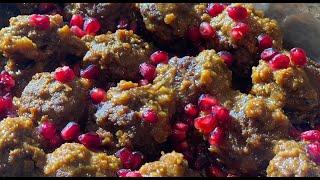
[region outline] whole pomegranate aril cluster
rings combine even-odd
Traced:
[[[76,36],[80,38],[87,34],[91,35],[95,35],[100,31],[101,27],[101,25],[99,21],[95,18],[88,17],[86,18],[79,14],[74,14],[76,15],[73,15],[70,21],[71,30]]]
[[[119,150],[115,153],[116,158],[117,157],[120,158],[120,159],[122,163],[124,168],[126,169],[135,170],[141,167],[144,158],[142,154],[141,153],[137,151],[133,152],[127,148],[123,148]]]

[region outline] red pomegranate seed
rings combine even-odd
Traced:
[[[142,165],[143,159],[143,155],[139,152],[133,152],[126,161],[123,162],[123,166],[126,168],[129,168],[133,170],[137,169]]]
[[[236,26],[232,28],[231,33],[232,38],[235,40],[237,40],[237,41],[242,39],[248,34],[249,30],[249,26],[247,24],[243,23],[237,23],[237,25]]]
[[[129,25],[128,19],[126,18],[120,18],[118,22],[117,29],[127,29]]]
[[[150,83],[149,82],[149,81],[145,79],[141,79],[141,81],[140,79],[138,83],[139,85],[140,86],[144,86]]]
[[[213,106],[212,109],[212,114],[216,117],[219,122],[220,125],[223,126],[227,125],[230,119],[229,110],[222,106],[216,105],[218,106]]]
[[[100,23],[97,19],[93,18],[86,18],[84,22],[83,28],[86,33],[89,34],[95,35],[100,29],[101,28],[101,24]]]
[[[172,141],[176,142],[180,142],[186,139],[186,131],[181,130],[177,129],[174,129],[172,133],[172,137],[171,135]]]
[[[189,128],[190,127],[186,124],[182,122],[178,122],[174,124],[173,128],[179,130],[187,132]]]
[[[212,17],[215,17],[221,13],[222,13],[222,12],[225,8],[225,6],[223,4],[219,3],[210,3],[207,8],[206,10],[208,14]]]
[[[115,155],[116,157],[120,158],[121,162],[123,162],[127,161],[132,153],[132,151],[127,148],[125,148],[125,147],[121,149],[116,152]]]
[[[132,170],[129,169],[121,169],[117,171],[117,176],[120,177],[126,177],[126,174]]]
[[[210,114],[208,115],[196,118],[194,121],[194,127],[200,131],[204,134],[207,134],[211,132],[217,125],[217,119],[212,115]]]
[[[320,141],[320,131],[316,130],[310,130],[308,131],[302,132],[300,136],[301,140],[314,142],[315,141]]]
[[[185,113],[186,114],[190,117],[196,117],[198,114],[198,108],[196,107],[197,106],[191,103],[190,103],[186,105],[184,109]]]
[[[89,65],[86,69],[82,70],[80,74],[81,76],[82,77],[88,79],[94,79],[98,78],[99,74],[99,70],[100,71],[98,67],[98,66],[91,64],[93,65]]]
[[[263,50],[271,47],[272,47],[273,43],[273,39],[267,34],[262,34],[258,36],[257,41],[258,39],[259,49]]]
[[[187,34],[187,38],[190,40],[195,43],[200,41],[201,37],[200,30],[199,32],[199,27],[193,26],[195,27],[190,27],[192,28],[188,29]]]
[[[11,91],[12,89],[15,85],[15,80],[13,78],[8,72],[2,71],[0,75],[0,88],[3,94],[4,93]]]
[[[283,54],[278,54],[272,58],[270,62],[269,60],[269,66],[274,70],[284,69],[289,67],[290,60],[289,57]]]
[[[270,48],[266,49],[262,52],[260,56],[262,60],[266,61],[270,61],[272,58],[278,54],[279,54],[279,52],[273,48]]]
[[[151,82],[153,81],[157,74],[156,73],[156,69],[153,65],[145,63],[141,63],[139,67],[140,73],[143,77],[144,78]]]
[[[42,137],[48,140],[52,139],[56,134],[56,129],[57,131],[55,124],[53,122],[49,121],[46,121],[41,124],[40,123],[39,132],[41,136],[42,134]]]
[[[148,109],[144,111],[142,115],[142,120],[149,123],[156,123],[158,120],[157,114],[154,110],[150,109]]]
[[[50,11],[55,9],[56,7],[57,6],[53,3],[39,3],[39,12],[42,13],[46,13],[50,12]]]
[[[200,33],[203,38],[214,38],[216,33],[215,29],[207,22],[202,22],[199,27],[199,29]]]
[[[154,52],[150,57],[150,61],[151,59],[152,64],[156,65],[160,63],[162,63],[167,64],[169,59],[168,53],[164,51],[158,51]]]
[[[72,26],[70,29],[73,34],[78,37],[81,38],[87,34],[81,29],[77,26]]]
[[[210,166],[209,169],[209,176],[214,177],[223,177],[227,176],[225,174],[220,167],[216,166]]]
[[[102,141],[100,137],[97,133],[93,132],[91,132],[83,134],[78,137],[78,141],[86,147],[90,149],[96,149],[100,147],[102,142]]]
[[[34,14],[29,17],[29,24],[32,26],[37,28],[41,30],[45,30],[49,29],[50,25],[50,18],[46,15],[45,15]]]
[[[0,112],[1,118],[3,118],[7,116],[10,111],[12,111],[13,107],[12,97],[7,95],[3,96],[0,96]]]
[[[79,136],[80,132],[80,128],[79,124],[78,124],[74,122],[69,122],[63,129],[61,132],[61,136],[63,140],[68,141],[74,140],[75,139]]]
[[[320,165],[320,142],[317,141],[307,145],[307,152],[310,158],[311,159],[319,165]]]
[[[76,15],[73,15],[70,21],[70,26],[75,26],[79,28],[82,28],[84,23],[84,17],[83,19],[82,15],[78,14],[74,14]]]
[[[229,67],[232,65],[233,61],[233,57],[231,53],[226,51],[222,51],[218,52],[218,54],[227,65]]]
[[[178,152],[182,152],[187,151],[189,146],[187,142],[188,141],[184,141],[176,144],[174,144],[174,150]]]
[[[302,66],[306,64],[307,60],[306,52],[303,49],[299,48],[294,48],[290,50],[290,55],[292,63],[299,66]]]
[[[90,95],[91,99],[94,104],[98,104],[102,102],[102,100],[103,102],[106,96],[106,92],[103,89],[99,88],[95,88],[90,91]]]
[[[132,172],[128,172],[125,176],[126,177],[142,177],[141,173],[138,171],[130,171]]]
[[[218,105],[219,103],[219,101],[210,95],[208,94],[202,94],[199,98],[198,103],[198,108],[199,106],[200,110],[205,111],[211,111],[212,106]]]
[[[235,21],[241,21],[247,18],[248,16],[248,14],[247,9],[241,6],[229,6],[227,9],[228,16]]]
[[[55,70],[54,77],[57,81],[64,83],[73,81],[75,77],[75,74],[72,69],[68,66],[62,66],[64,67],[60,67]]]
[[[217,127],[214,129],[215,130],[211,132],[208,140],[210,145],[218,146],[223,142],[224,134],[224,133],[222,129],[223,128]]]

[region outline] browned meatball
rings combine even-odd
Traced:
[[[293,140],[280,140],[274,148],[275,157],[271,160],[267,169],[267,176],[276,177],[320,177],[320,166],[311,160],[307,154],[306,149],[306,143],[302,142],[297,142]]]
[[[24,117],[16,117],[14,118],[6,118],[0,122],[0,154],[1,152],[0,161],[0,176],[43,176],[42,169],[45,163],[45,152],[39,148],[39,143],[35,137],[37,137],[35,133],[33,123],[31,119]]]
[[[89,50],[84,57],[83,60],[85,64],[89,64],[93,63],[99,65],[102,70],[112,79],[117,80],[136,80],[140,79],[139,70],[139,66],[141,63],[149,61],[149,57],[153,52],[153,47],[142,39],[132,31],[124,30],[118,30],[114,33],[109,33],[93,37],[88,37],[84,40],[88,42]]]
[[[130,25],[130,21],[134,22],[134,14],[132,10],[132,4],[130,3],[65,3],[65,11],[67,19],[71,19],[72,15],[79,14],[80,14],[86,17],[91,17],[96,18],[101,22],[102,28],[101,32],[106,32],[110,31],[114,32],[117,28],[118,22],[121,18],[125,18],[128,20],[128,24]]]
[[[65,143],[58,148],[53,152],[47,155],[47,159],[46,164],[44,168],[44,173],[46,176],[67,177],[102,177],[100,176],[108,177],[112,177],[116,176],[116,171],[121,168],[121,160],[113,156],[109,156],[104,153],[93,152],[89,150],[84,146],[80,144],[76,143]]]
[[[294,124],[304,124],[309,123],[314,124],[320,116],[319,111],[317,110],[320,105],[320,89],[315,82],[319,79],[319,67],[313,66],[311,60],[305,67],[299,67],[292,65],[286,69],[282,69],[274,71],[270,68],[267,62],[260,60],[259,65],[253,68],[252,81],[254,85],[252,88],[251,93],[256,95],[273,98],[279,105],[284,106],[284,111],[288,114],[290,121]],[[288,55],[290,54],[286,51],[282,51]]]
[[[80,122],[84,119],[86,115],[87,97],[87,91],[82,85],[80,79],[76,79],[71,82],[67,83],[63,83],[56,81],[54,77],[54,73],[39,73],[33,76],[32,79],[23,91],[21,97],[14,102],[18,108],[18,113],[22,115],[26,115],[31,117],[39,122],[48,118],[50,119],[60,128],[64,126],[70,121]]]

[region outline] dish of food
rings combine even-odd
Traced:
[[[320,176],[320,64],[309,58],[308,51],[299,47],[284,49],[283,32],[276,20],[268,18],[251,4],[234,3],[60,3],[5,3],[0,5],[2,15],[0,19],[0,56],[1,62],[0,85],[0,176],[76,176],[135,177],[174,176],[213,177],[263,176]]]

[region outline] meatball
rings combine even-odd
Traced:
[[[276,154],[272,160],[271,160],[267,169],[267,176],[278,177],[311,177],[320,176],[320,166],[318,165],[309,158],[305,149],[306,143],[302,142],[297,142],[293,140],[280,140],[274,148],[274,153]]]
[[[169,120],[174,112],[174,98],[172,90],[164,86],[160,83],[143,86],[139,87],[137,83],[135,83],[124,81],[120,81],[116,87],[112,87],[107,93],[107,99],[98,109],[94,116],[97,125],[102,128],[113,134],[116,139],[115,145],[117,149],[124,146],[129,146],[136,150],[142,151],[146,155],[155,154],[160,151],[157,148],[157,144],[165,142],[171,131]],[[151,122],[146,121],[142,119],[144,113],[151,111],[156,115],[155,121]]]
[[[114,32],[117,28],[118,23],[121,17],[122,18],[126,18],[129,24],[130,23],[129,21],[135,22],[134,19],[134,14],[132,10],[132,4],[130,3],[65,3],[65,8],[64,8],[67,19],[71,19],[72,15],[79,14],[80,14],[86,17],[90,17],[98,19],[101,23],[102,27],[102,32],[106,32],[110,31]]]
[[[42,169],[45,163],[45,152],[39,148],[39,143],[35,137],[37,137],[33,123],[29,118],[23,117],[16,117],[14,118],[6,118],[0,122],[0,151],[1,155],[0,160],[0,172],[1,176],[43,176]]]
[[[294,66],[294,65],[284,69],[273,71],[269,66],[267,62],[260,60],[258,67],[253,67],[252,79],[253,85],[251,92],[252,94],[260,96],[273,98],[279,105],[283,106],[286,113],[289,117],[290,121],[294,124],[304,124],[309,122],[314,124],[320,116],[319,112],[317,108],[320,104],[320,90],[316,83],[314,83],[320,76],[315,73],[319,71],[319,67],[312,66],[311,63],[303,67]],[[288,55],[287,51],[283,52]]]
[[[153,47],[131,31],[125,30],[118,30],[114,33],[109,33],[93,37],[87,37],[86,41],[88,42],[89,50],[86,54],[83,59],[84,63],[87,64],[93,63],[99,65],[102,70],[105,71],[105,74],[109,75],[111,79],[118,80],[136,80],[140,79],[139,70],[139,66],[140,64],[149,60],[149,56],[153,53]]]
[[[76,143],[65,143],[58,148],[53,152],[47,155],[47,159],[46,164],[44,168],[44,173],[46,176],[69,177],[75,176],[75,177],[79,176],[84,177],[107,176],[112,177],[116,176],[116,171],[122,167],[121,163],[120,159],[119,159],[114,156],[109,156],[104,153],[93,152],[89,150],[84,146],[80,144]]]
[[[71,82],[67,83],[63,83],[56,81],[54,77],[54,73],[42,72],[44,73],[38,73],[32,77],[32,79],[29,83],[24,89],[20,98],[15,100],[15,104],[18,109],[18,114],[22,115],[26,115],[31,117],[39,122],[43,120],[50,119],[59,127],[63,127],[70,121],[81,122],[81,120],[85,119],[86,114],[87,96],[88,91],[83,87],[82,88],[81,80],[77,78]]]
[[[142,176],[147,177],[167,177],[165,176],[175,177],[188,176],[189,174],[188,164],[187,160],[184,159],[183,154],[179,153],[173,151],[173,152],[165,154],[164,154],[160,157],[159,161],[152,162],[144,164],[139,170]]]

